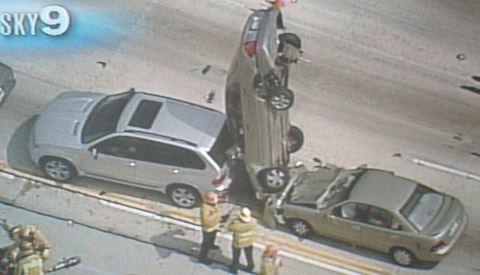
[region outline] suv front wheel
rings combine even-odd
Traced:
[[[197,191],[193,188],[186,185],[179,184],[175,184],[168,188],[167,194],[172,203],[179,207],[186,208],[192,208],[198,205],[200,201],[200,198]]]
[[[66,160],[59,158],[51,157],[41,161],[42,165],[41,166],[44,172],[48,178],[61,182],[67,182],[71,179],[76,175],[76,171],[72,164]]]
[[[289,109],[293,104],[294,102],[294,96],[293,92],[289,89],[285,87],[281,86],[273,88],[273,89],[268,99],[268,102],[270,106],[277,110],[281,111]]]

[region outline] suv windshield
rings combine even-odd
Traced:
[[[419,231],[423,231],[429,223],[433,220],[437,213],[440,209],[443,202],[444,196],[441,194],[435,192],[427,187],[418,185],[415,191],[412,195],[408,201],[401,210],[401,212]]]
[[[81,141],[83,143],[87,143],[109,134],[115,132],[118,121],[126,105],[134,94],[132,91],[124,93],[108,96],[101,100],[92,110],[86,121],[82,132]]]
[[[231,136],[226,123],[225,123],[215,143],[211,149],[209,153],[209,154],[216,162],[221,168],[227,160],[227,156],[226,151],[233,146],[234,142]]]

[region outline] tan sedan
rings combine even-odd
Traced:
[[[361,169],[347,170],[335,168],[331,169],[322,169],[312,172],[300,169],[300,173],[294,176],[282,193],[269,198],[266,203],[266,215],[273,215],[277,223],[286,223],[295,235],[306,238],[315,232],[319,234],[391,254],[393,261],[401,266],[410,266],[418,260],[438,262],[450,251],[464,230],[467,224],[467,217],[461,203],[453,197],[439,193],[425,186],[408,179],[396,176],[391,172],[372,169]]]

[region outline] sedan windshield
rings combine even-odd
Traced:
[[[348,173],[340,173],[336,179],[331,183],[322,195],[318,198],[317,203],[317,207],[321,209],[325,208],[342,201],[347,199],[354,184],[359,177],[363,170],[357,170],[355,171],[348,171]]]
[[[419,231],[423,231],[426,227],[434,218],[437,214],[440,209],[443,202],[444,196],[431,190],[426,187],[418,185],[414,193],[409,200],[401,210],[401,212]]]
[[[92,110],[88,117],[82,132],[82,136],[81,138],[83,144],[88,143],[111,133],[115,132],[118,121],[126,105],[134,94],[135,93],[130,92],[108,96],[101,100]]]

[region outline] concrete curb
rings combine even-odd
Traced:
[[[10,167],[4,162],[0,161],[0,172],[16,177],[24,178],[33,182],[42,184],[101,200],[155,215],[172,218],[191,225],[201,231],[199,214],[193,214],[193,210],[183,209],[168,205],[162,204],[160,211],[148,206],[144,199],[139,199],[119,194],[109,193],[102,194],[86,188],[82,188],[69,184],[58,183],[52,180],[47,179],[16,170]],[[394,274],[381,268],[364,264],[357,262],[353,259],[348,259],[339,255],[333,255],[289,240],[285,237],[282,238],[271,233],[273,231],[260,226],[260,230],[257,233],[258,237],[256,243],[256,247],[263,247],[270,243],[276,243],[282,247],[283,254],[293,254],[304,258],[334,266],[343,269],[362,274],[381,275]]]

